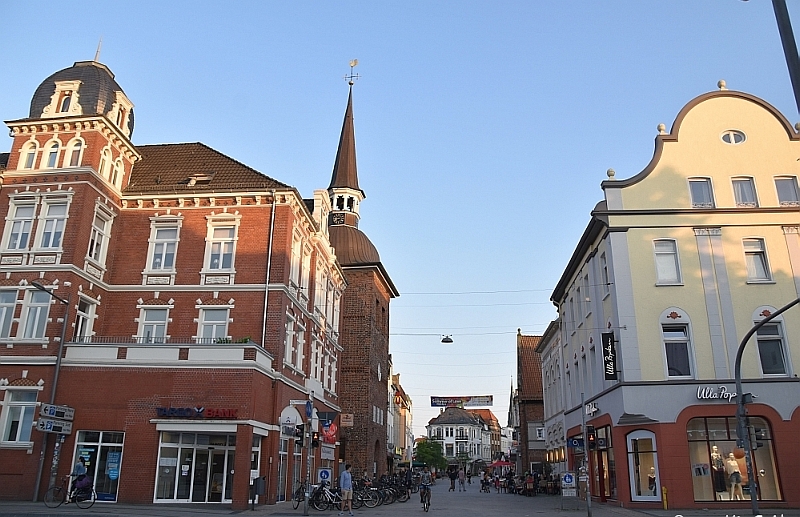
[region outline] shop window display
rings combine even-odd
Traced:
[[[652,500],[657,501],[661,499],[659,486],[656,442],[654,432],[640,430],[627,434],[628,465],[631,482],[631,496],[633,501],[647,501]]]
[[[737,434],[735,417],[720,418],[693,418],[687,425],[687,433],[695,501],[717,501],[750,500],[749,483],[745,459],[745,451],[736,444]],[[757,477],[756,484],[759,500],[782,500],[775,464],[773,443],[767,421],[758,417],[750,417],[750,424],[759,431],[758,447],[753,453],[753,470]]]

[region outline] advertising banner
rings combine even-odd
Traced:
[[[603,358],[604,380],[618,380],[617,370],[617,366],[615,344],[613,331],[608,333],[602,333],[601,336],[603,354]]]
[[[471,396],[443,397],[431,396],[431,407],[449,407],[453,406],[458,407],[468,407],[493,406],[493,395],[488,395],[486,396]]]

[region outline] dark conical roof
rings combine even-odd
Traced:
[[[334,165],[331,182],[329,188],[349,188],[361,191],[362,195],[364,194],[359,187],[358,182],[356,159],[356,151],[352,103],[352,86],[351,86],[336,158]]]
[[[50,104],[51,98],[55,91],[55,82],[81,80],[79,91],[79,102],[83,110],[83,115],[107,115],[116,99],[116,91],[123,91],[114,79],[114,75],[104,64],[94,61],[83,61],[74,63],[71,67],[56,72],[43,81],[36,90],[31,101],[29,118],[40,118],[45,107]],[[132,136],[134,122],[133,111],[130,112],[128,120],[128,128]]]
[[[342,225],[331,225],[329,228],[329,236],[331,244],[335,249],[338,261],[343,266],[354,266],[380,263],[380,258],[376,248],[362,231],[352,226]]]

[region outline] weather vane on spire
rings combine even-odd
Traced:
[[[350,74],[343,77],[347,80],[349,85],[351,86],[354,84],[354,80],[358,80],[360,77],[359,73],[354,74],[354,69],[358,64],[358,59],[354,59],[350,61]]]

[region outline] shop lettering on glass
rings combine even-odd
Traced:
[[[617,380],[618,378],[617,373],[616,356],[614,336],[613,332],[601,333],[601,339],[603,350],[603,357],[604,379],[607,380]]]
[[[737,395],[735,392],[730,392],[724,385],[720,385],[717,389],[710,386],[698,386],[696,395],[698,400],[723,400],[730,403]]]
[[[232,408],[216,408],[194,407],[179,408],[167,407],[160,407],[155,409],[158,417],[167,418],[204,418],[227,419],[237,418],[238,409]]]

